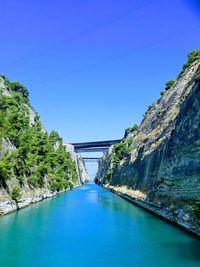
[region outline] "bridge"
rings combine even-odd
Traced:
[[[82,157],[83,162],[86,163],[87,163],[87,166],[89,163],[89,166],[96,166],[95,164],[97,163],[99,167],[102,161],[102,157]],[[94,162],[94,165],[93,164]]]
[[[82,160],[85,162],[96,162],[100,163],[102,159],[101,157],[82,157]]]
[[[119,143],[122,141],[119,139],[117,140],[99,141],[90,142],[76,143],[71,143],[74,147],[75,152],[78,153],[99,152],[106,153],[112,145],[114,145]],[[92,166],[96,166],[96,164],[97,162],[98,166],[100,166],[103,156],[99,157],[95,156],[93,157],[83,156],[82,159],[85,164],[86,162],[88,167],[88,163],[91,164],[93,164],[94,162],[95,165],[89,165]]]
[[[108,151],[109,147],[115,144],[120,143],[121,140],[109,140],[107,141],[98,141],[92,142],[76,143],[72,143],[75,149],[75,152],[79,153],[88,152],[104,152]]]

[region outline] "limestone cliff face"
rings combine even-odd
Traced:
[[[112,149],[101,166],[97,178],[98,182],[111,185],[118,186],[126,185],[130,189],[143,191],[146,195],[146,200],[148,201],[170,209],[176,211],[180,208],[187,216],[180,218],[186,221],[191,219],[191,207],[195,199],[200,196],[200,60],[196,60],[193,64],[182,73],[170,89],[166,91],[159,100],[151,105],[142,122],[137,132],[130,134],[125,138],[124,143],[130,145],[130,151],[128,156],[120,160],[119,165],[113,167]],[[112,173],[106,181],[105,174],[113,168]],[[177,216],[183,216],[177,213]]]
[[[73,159],[76,164],[76,168],[78,175],[80,184],[81,182],[82,184],[87,182],[89,178],[87,170],[85,165],[81,157],[78,153],[76,153],[73,145],[69,144],[65,144],[66,151],[69,151]]]

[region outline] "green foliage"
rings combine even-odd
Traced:
[[[200,226],[200,197],[195,203],[195,204],[192,210],[193,213],[197,219],[197,222]]]
[[[131,150],[130,145],[131,147],[132,141],[133,140],[129,139],[128,142],[123,141],[118,144],[114,145],[113,148],[112,152],[107,163],[110,165],[110,166],[105,174],[104,179],[104,183],[110,183],[114,175],[114,173],[119,164],[121,160],[125,159],[128,157]]]
[[[129,128],[128,127],[125,131],[125,134],[124,136],[125,138],[129,135],[127,134],[133,133],[138,131],[139,127],[137,124],[134,124],[133,127]]]
[[[10,179],[13,174],[13,169],[12,154],[6,154],[8,155],[3,155],[5,156],[1,159],[0,164],[0,180],[3,180],[5,182]]]
[[[174,85],[175,81],[174,80],[170,80],[168,81],[167,81],[165,85],[166,85],[165,91],[166,90],[167,91],[168,90]]]
[[[156,116],[159,118],[161,116],[162,112],[161,110],[160,110],[156,112]]]
[[[22,193],[19,187],[18,186],[14,186],[12,189],[11,193],[11,197],[14,201],[18,202],[21,198],[22,197]]]
[[[107,171],[104,177],[104,183],[110,183],[112,179],[114,172],[113,168],[110,167]]]
[[[11,91],[19,94],[24,98],[26,102],[29,102],[28,98],[29,94],[27,88],[26,88],[23,86],[18,82],[9,82],[8,87],[10,91],[11,89]]]
[[[183,69],[184,70],[189,67],[190,67],[192,63],[198,59],[200,59],[200,50],[198,49],[196,50],[194,50],[188,54],[188,60],[186,64],[184,64]]]
[[[21,133],[28,129],[29,125],[29,110],[22,100],[18,94],[19,98],[19,99],[16,98],[17,94],[15,93],[10,97],[6,96],[1,93],[0,94],[0,108],[1,106],[0,113],[0,131],[4,137],[6,137],[10,139],[17,148],[19,145],[19,137]]]
[[[3,80],[6,85],[10,84],[9,83],[9,81],[7,77],[1,74],[0,73],[0,78]]]
[[[60,143],[62,142],[62,137],[61,139],[59,135],[56,131],[52,131],[50,134],[50,139],[53,144]]]
[[[128,147],[132,147],[131,146],[133,142],[133,140],[130,136],[130,138],[128,138],[127,143]]]
[[[166,93],[163,91],[161,91],[160,94],[162,96]]]
[[[36,173],[35,173],[31,174],[31,175],[28,179],[28,181],[29,185],[30,185],[34,187],[36,187],[36,188],[41,186],[41,181],[39,175]]]
[[[115,145],[114,148],[114,153],[116,157],[120,160],[124,159],[123,158],[128,156],[129,150],[129,149],[126,143],[124,142],[120,142],[120,143]]]
[[[0,90],[0,145],[1,147],[3,138],[11,141],[16,149],[9,153],[4,155],[0,162],[0,178],[5,184],[7,180],[14,176],[18,179],[20,185],[22,186],[25,180],[27,180],[30,187],[48,187],[55,191],[72,187],[76,184],[78,179],[76,170],[76,166],[68,152],[66,152],[62,142],[62,139],[57,132],[53,131],[48,136],[48,133],[44,131],[38,114],[35,112],[34,122],[31,126],[30,121],[30,108],[27,89],[17,82],[12,83],[3,77],[2,77],[11,95],[7,96],[3,94],[3,90]],[[14,187],[14,194],[17,190]]]

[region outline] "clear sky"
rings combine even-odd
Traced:
[[[159,97],[159,92],[164,89],[166,80],[175,79],[183,64],[186,60],[187,53],[193,49],[200,48],[200,1],[186,0],[75,0],[71,1],[65,0],[10,0],[1,2],[0,29],[0,72],[12,80],[18,80],[29,89],[32,106],[38,111],[47,131],[54,129],[58,131],[65,141],[75,142],[121,138],[124,133],[124,129],[140,121],[148,106]]]

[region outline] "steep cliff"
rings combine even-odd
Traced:
[[[73,160],[74,161],[76,165],[76,169],[78,174],[79,180],[80,183],[83,184],[87,182],[88,182],[89,178],[88,174],[84,161],[82,159],[81,155],[75,152],[74,146],[70,144],[64,144],[64,145],[66,149],[66,151],[70,152],[71,155]]]
[[[200,195],[200,89],[200,53],[197,51],[189,55],[189,61],[184,66],[183,70],[175,82],[169,82],[165,92],[161,92],[161,98],[156,102],[151,105],[146,113],[142,122],[138,129],[129,130],[125,137],[120,144],[113,147],[101,165],[97,176],[96,181],[109,187],[125,193],[136,199],[140,199],[157,207],[161,210],[165,212],[164,216],[168,217],[172,220],[199,231],[199,223],[198,214],[193,212],[197,200]]]
[[[0,214],[3,214],[16,209],[16,208],[28,205],[44,198],[49,197],[57,193],[71,188],[78,185],[82,182],[77,168],[81,163],[76,160],[76,154],[66,150],[61,137],[54,130],[49,134],[46,132],[37,113],[33,109],[29,103],[28,92],[26,88],[17,82],[11,82],[3,76],[0,76]]]

